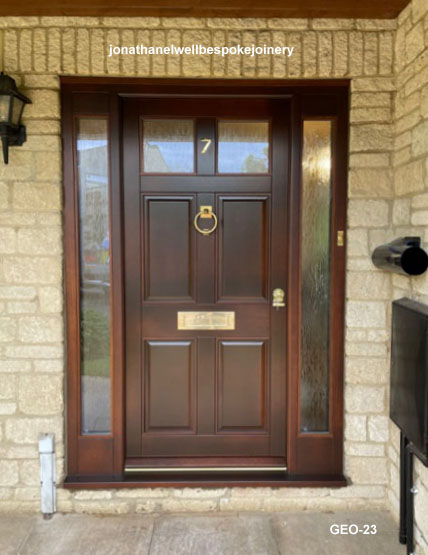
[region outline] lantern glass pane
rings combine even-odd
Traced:
[[[13,100],[12,113],[12,122],[10,122],[14,125],[19,125],[23,108],[24,102],[18,98],[15,97]]]
[[[9,108],[11,97],[8,95],[0,95],[0,122],[5,123],[9,122]]]

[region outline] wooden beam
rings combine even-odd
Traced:
[[[55,2],[50,0],[2,0],[1,16],[129,16],[198,17],[247,17],[270,18],[274,17],[287,18],[351,18],[380,19],[395,18],[410,0],[322,0],[272,0],[268,3],[263,0],[209,0],[205,2],[198,0],[126,0],[118,2],[117,0],[62,0]]]

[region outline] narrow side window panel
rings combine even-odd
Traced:
[[[110,401],[111,393],[111,335],[110,288],[111,284],[110,259],[109,191],[110,187],[108,143],[108,117],[79,117],[75,119],[76,127],[76,138],[78,194],[78,238],[80,301],[80,374],[81,396],[81,434],[105,434],[111,431]]]
[[[332,193],[331,183],[332,135],[332,122],[328,120],[305,120],[303,128],[302,190],[302,242],[301,269],[302,273],[301,294],[302,319],[301,342],[301,432],[329,432],[329,388],[330,372],[329,368],[330,274],[330,241]]]

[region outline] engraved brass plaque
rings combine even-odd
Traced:
[[[187,311],[185,312],[177,312],[177,330],[235,330],[235,312],[222,312],[218,311],[214,312],[205,312],[201,311],[197,312]]]

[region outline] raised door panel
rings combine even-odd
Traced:
[[[170,432],[185,431],[190,432],[194,429],[196,404],[195,399],[196,386],[194,357],[193,352],[193,343],[189,341],[145,341],[145,405],[146,409],[145,432]]]
[[[145,300],[151,301],[174,300],[192,300],[194,295],[194,259],[193,236],[191,225],[193,210],[193,197],[179,197],[145,196],[144,201],[144,226],[145,248],[144,256]]]
[[[265,341],[251,340],[253,341],[219,341],[218,368],[218,392],[217,396],[218,432],[246,432],[255,431],[260,432],[266,430],[267,386],[267,379],[266,348]]]
[[[246,197],[219,197],[219,210],[221,221],[221,225],[219,241],[219,261],[218,268],[219,300],[241,300],[258,301],[266,299],[268,288],[268,273],[269,215],[268,197],[250,196]]]

